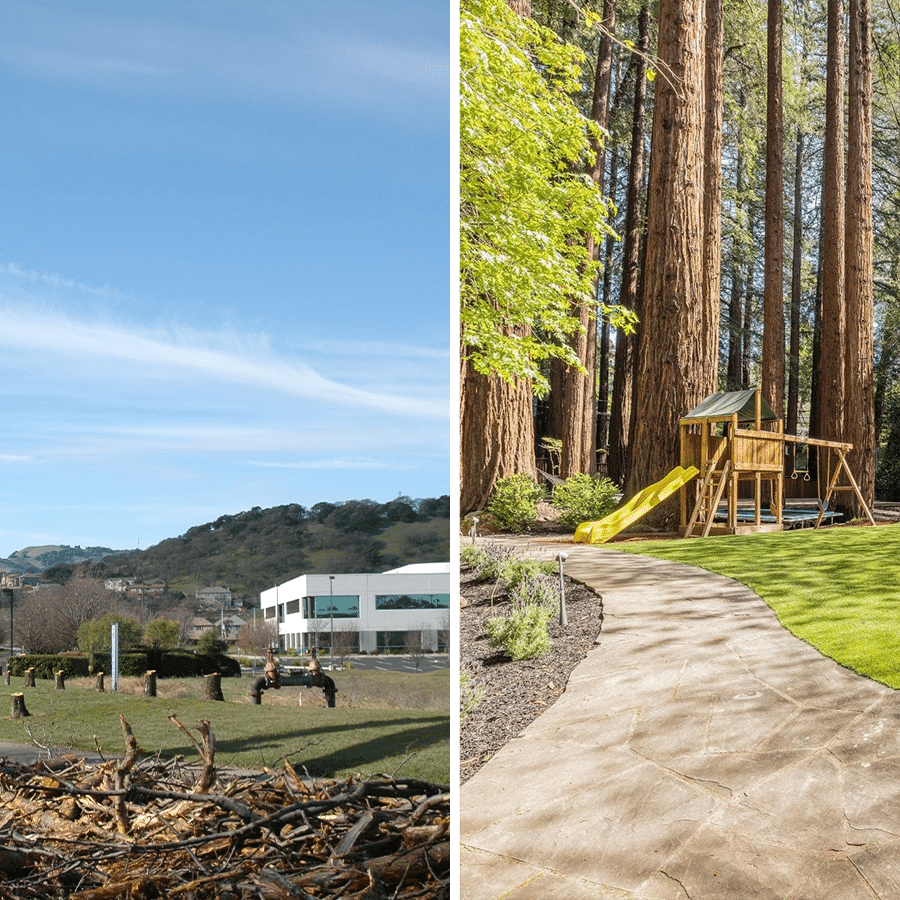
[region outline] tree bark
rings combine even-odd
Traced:
[[[521,378],[511,385],[496,376],[486,376],[477,372],[467,360],[463,360],[461,377],[460,458],[461,462],[460,515],[485,508],[497,479],[520,473],[536,476],[532,406],[533,399],[530,381]]]
[[[204,699],[214,701],[224,701],[221,684],[221,673],[212,673],[205,676],[204,689]]]
[[[799,126],[796,133],[795,154],[792,265],[791,289],[787,407],[785,429],[789,434],[797,434],[799,422],[800,329],[802,258],[802,183],[802,171],[804,136]],[[792,448],[792,454],[797,453],[795,444]]]
[[[99,672],[96,676],[96,688],[97,692],[103,693],[105,692],[104,679],[104,672]]]
[[[847,403],[846,438],[855,447],[847,459],[869,509],[874,502],[875,476],[874,361],[872,147],[872,68],[869,0],[850,0],[847,185],[846,222],[846,297],[847,317],[845,385]],[[845,501],[852,515],[859,516],[864,512],[855,494],[847,493]]]
[[[16,693],[10,696],[12,700],[11,713],[11,718],[20,718],[27,717],[31,715],[26,707],[24,693]]]
[[[34,667],[30,667],[25,670],[24,681],[24,687],[36,687],[35,678],[35,671]]]
[[[721,299],[721,206],[722,184],[722,141],[724,106],[724,25],[723,0],[705,0],[705,50],[703,142],[703,276],[702,280],[703,296],[701,315],[706,319],[701,324],[701,333],[718,335]],[[710,392],[716,389],[718,378],[718,340],[703,343],[699,350],[707,355],[699,360],[700,370],[712,373]]]
[[[639,299],[639,261],[644,164],[644,144],[646,117],[646,55],[648,43],[649,21],[649,6],[644,2],[639,15],[637,51],[632,58],[636,70],[632,126],[630,159],[627,180],[625,230],[622,259],[622,273],[619,303],[626,308],[638,313]],[[631,411],[633,399],[633,372],[636,338],[619,331],[616,338],[615,367],[613,385],[613,398],[610,425],[608,466],[609,477],[619,485],[624,483],[627,472],[627,456],[630,437]]]
[[[768,0],[767,55],[767,107],[765,217],[764,320],[762,358],[762,394],[778,417],[784,416],[784,368],[785,346],[783,266],[784,225],[783,220],[783,117],[782,94],[782,25],[781,0]]]
[[[57,690],[65,690],[66,684],[65,686],[66,676],[64,670],[60,670],[55,673],[55,686]]]
[[[820,396],[820,438],[842,441],[846,435],[844,420],[846,403],[844,365],[846,325],[845,292],[844,153],[843,99],[844,79],[843,0],[828,0],[825,144],[823,162],[821,240],[823,249],[822,272],[822,316]]]
[[[744,164],[743,152],[741,146],[741,135],[739,129],[737,139],[735,189],[735,215],[736,219],[730,258],[731,278],[729,309],[728,354],[726,384],[729,391],[740,390],[743,386],[743,330],[742,325],[743,293],[743,274],[742,269],[745,264],[741,233],[745,224],[742,206],[744,202],[743,194]]]
[[[145,696],[152,697],[157,697],[157,674],[156,670],[148,670],[144,677],[143,691]]]
[[[585,371],[570,366],[565,369],[562,399],[562,449],[559,475],[564,478],[581,472],[592,473],[596,472],[596,408],[595,375],[597,340],[597,282],[590,301],[573,300],[571,315],[579,322],[579,328],[572,336],[570,345],[577,359],[581,361]],[[615,28],[616,0],[603,0],[603,30],[600,37],[590,118],[603,129],[607,128],[613,49],[612,34]],[[605,161],[605,141],[592,140],[593,158],[590,173],[592,179],[603,189]],[[592,238],[587,238],[587,246],[591,258],[596,260],[599,250]]]
[[[679,418],[715,389],[717,372],[707,362],[715,357],[718,335],[709,331],[712,314],[704,308],[703,251],[695,236],[703,233],[703,206],[704,0],[660,0],[658,52],[661,72],[657,77],[648,196],[646,261],[639,344],[635,431],[626,494],[631,495],[662,477],[679,462]],[[675,505],[671,501],[656,508],[650,520],[658,525],[675,522]]]

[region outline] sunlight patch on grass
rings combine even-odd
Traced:
[[[697,539],[641,542],[622,545],[615,549],[692,565],[735,579],[753,589],[774,611],[788,630],[842,665],[893,688],[900,688],[900,525],[799,531]]]

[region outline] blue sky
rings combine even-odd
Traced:
[[[4,133],[0,148],[0,557],[29,545],[54,543],[144,548],[225,513],[289,503],[433,496],[450,493],[450,16],[446,3],[412,0],[388,3],[255,0],[198,2],[5,0],[0,5],[0,71],[4,100]]]

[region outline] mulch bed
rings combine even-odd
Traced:
[[[485,623],[489,617],[508,612],[509,604],[501,585],[474,581],[471,571],[462,569],[460,590],[463,602],[460,619],[460,654],[462,671],[469,676],[468,688],[482,692],[482,700],[460,726],[460,781],[464,782],[477,772],[500,748],[515,737],[554,702],[565,690],[571,672],[597,642],[603,619],[603,599],[586,587],[567,578],[565,589],[568,626],[563,630],[555,619],[550,626],[552,649],[545,655],[531,660],[511,661],[489,645],[485,633]]]

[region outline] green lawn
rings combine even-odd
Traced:
[[[179,754],[196,761],[195,749],[167,717],[174,713],[185,726],[193,729],[200,719],[209,719],[216,737],[216,760],[219,764],[254,767],[277,766],[286,755],[299,772],[302,765],[315,777],[343,777],[354,774],[390,773],[399,768],[407,776],[443,783],[449,782],[450,762],[449,733],[449,671],[421,674],[336,672],[335,679],[339,688],[337,709],[323,708],[318,691],[296,687],[264,692],[262,706],[250,706],[248,695],[251,678],[222,679],[225,702],[202,701],[202,680],[160,680],[158,698],[143,697],[136,679],[122,679],[120,692],[97,693],[90,680],[68,682],[66,690],[57,690],[53,681],[38,680],[36,688],[23,688],[24,679],[13,677],[8,693],[24,692],[30,719],[0,718],[0,740],[29,743],[26,723],[37,740],[60,748],[95,749],[94,735],[105,754],[119,755],[124,750],[119,715],[124,714],[143,750],[168,757]],[[366,697],[368,706],[347,705],[346,696]],[[398,707],[404,677],[409,708]],[[386,708],[372,708],[383,697]]]
[[[787,629],[838,662],[866,676],[895,688],[900,687],[900,526],[853,527],[696,539],[640,542],[621,545],[617,549],[697,566],[732,578],[750,587],[772,608]]]

